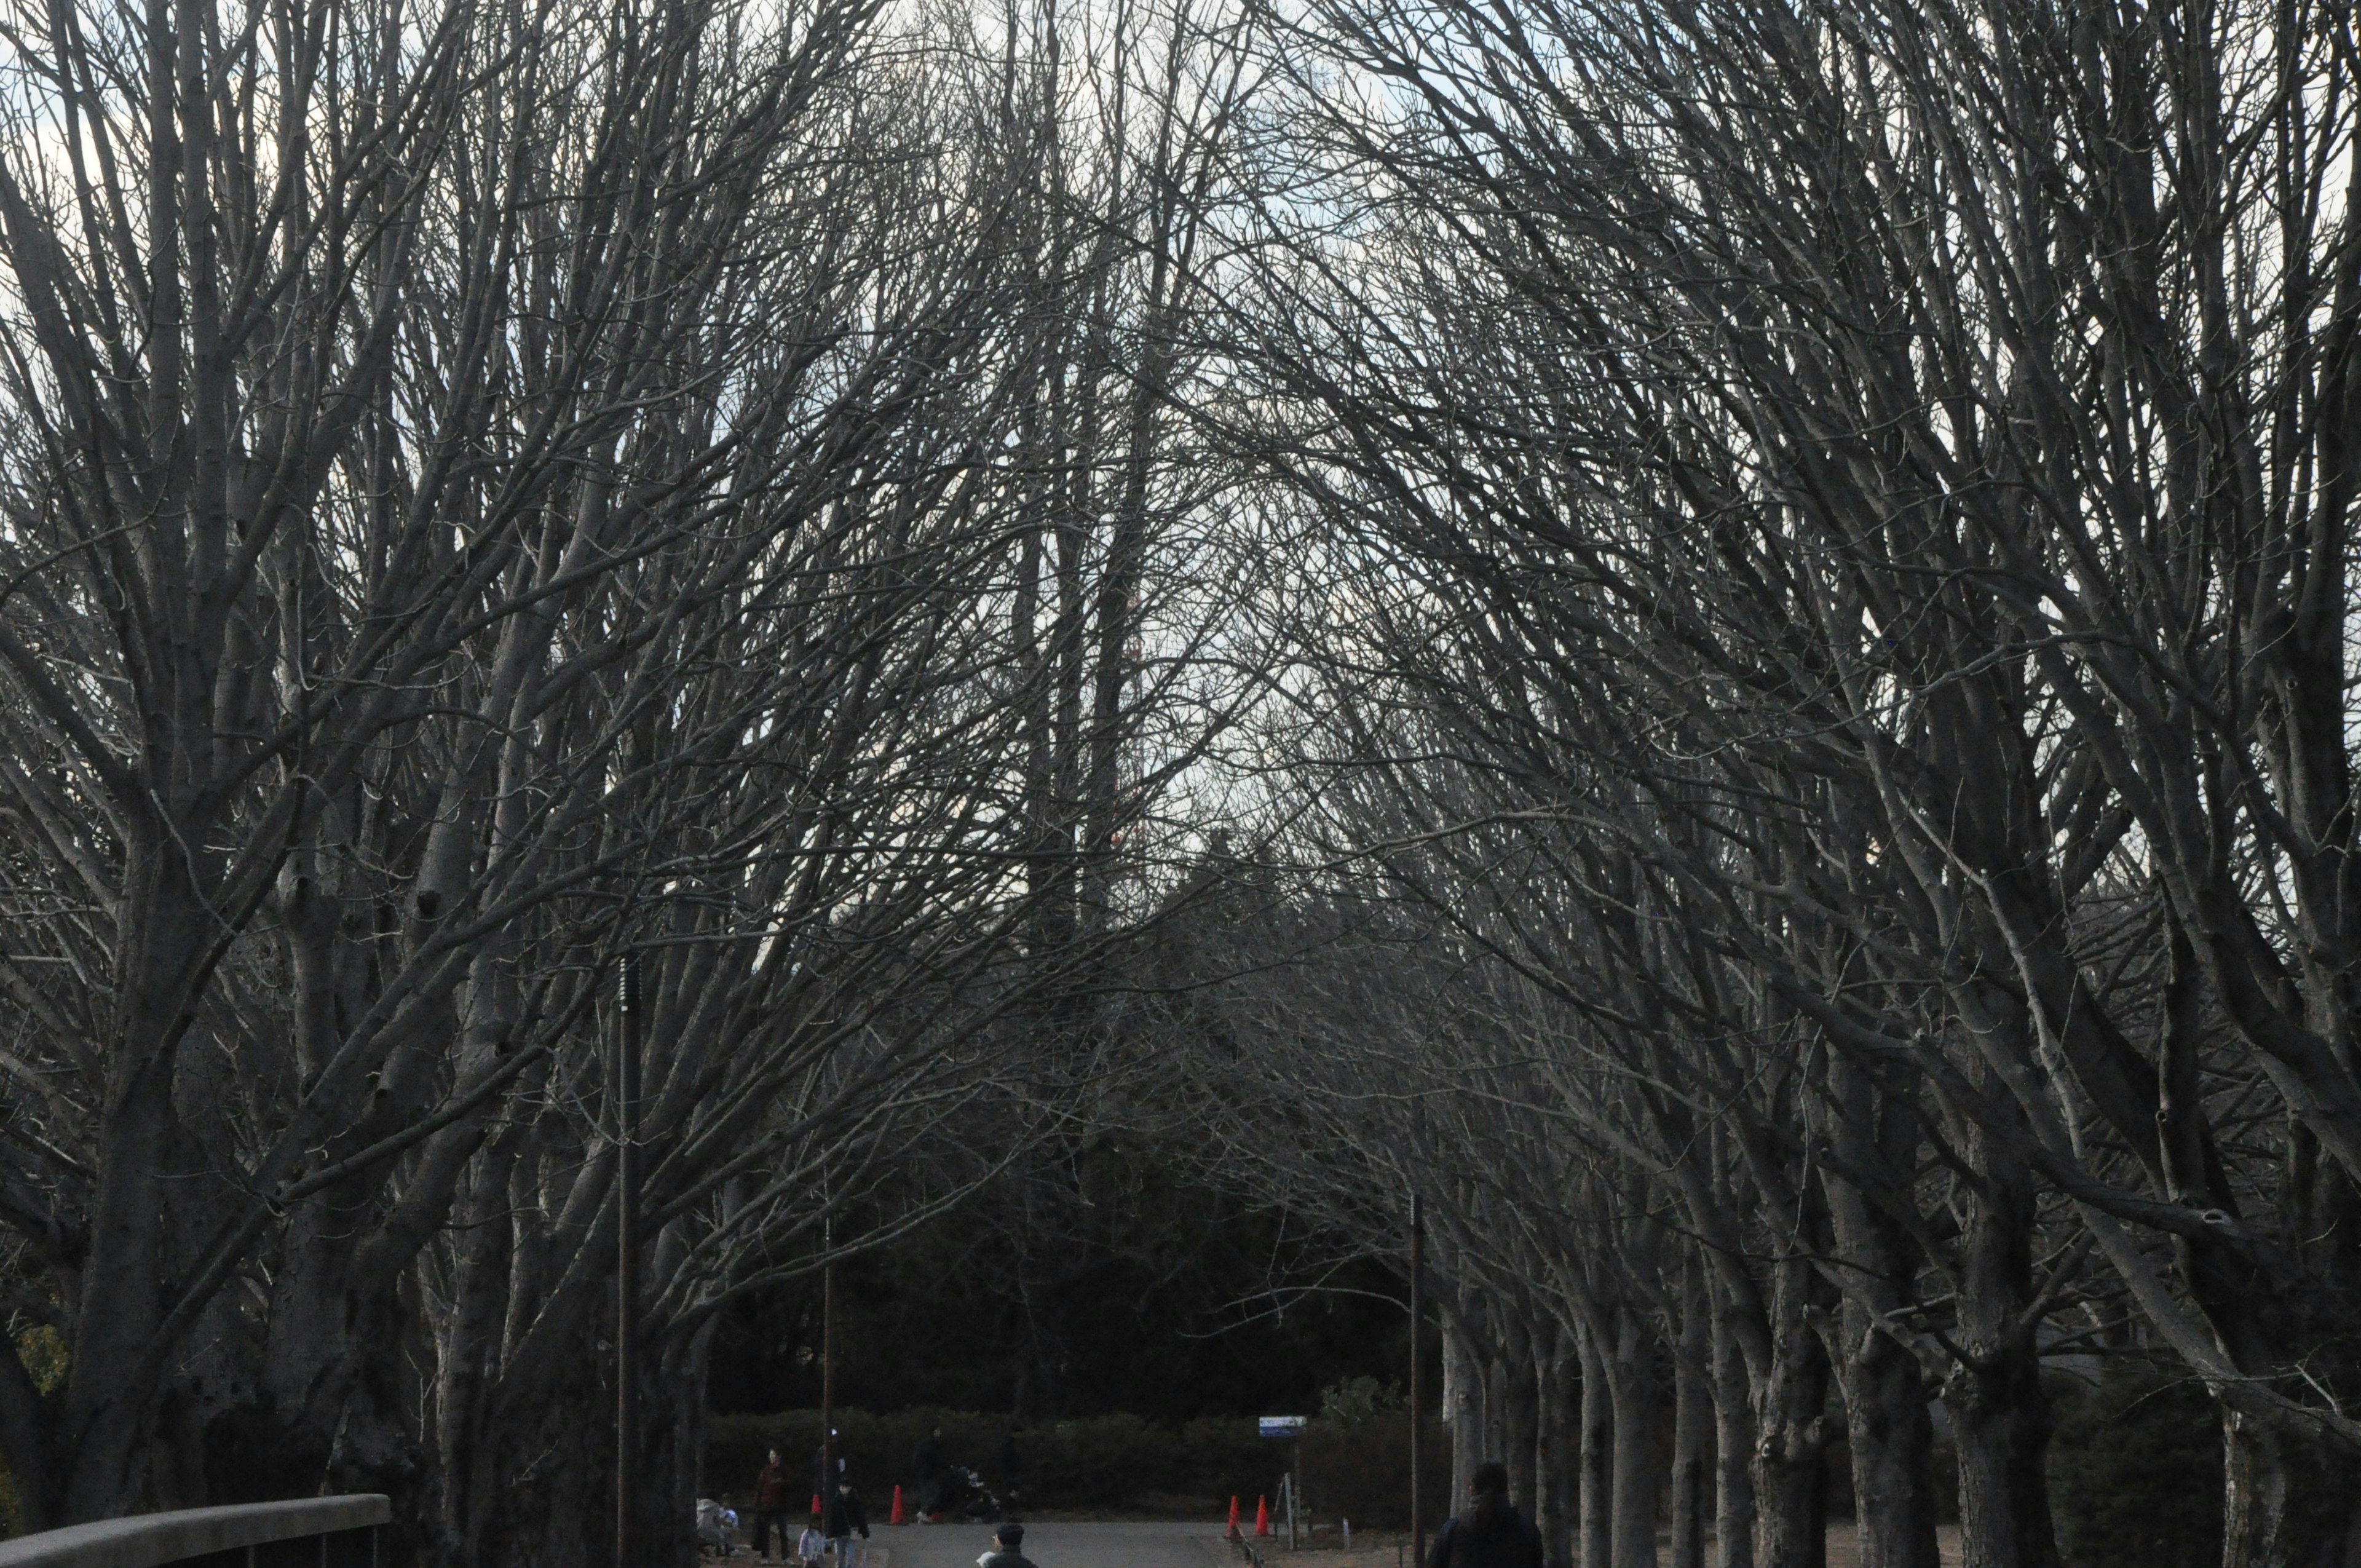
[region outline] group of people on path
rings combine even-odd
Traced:
[[[835,1486],[820,1498],[799,1533],[791,1533],[788,1523],[795,1489],[779,1449],[773,1447],[755,1480],[753,1552],[763,1562],[796,1560],[803,1568],[821,1568],[823,1558],[832,1558],[837,1568],[860,1568],[872,1530],[862,1499],[848,1477],[838,1475]],[[730,1542],[723,1542],[722,1554],[727,1555]]]
[[[794,1562],[801,1568],[823,1568],[824,1560],[832,1558],[834,1568],[862,1568],[872,1528],[861,1497],[838,1460],[834,1488],[816,1497],[804,1529],[790,1541],[789,1517],[796,1492],[779,1448],[774,1447],[754,1480],[752,1553],[764,1563]],[[952,1476],[961,1473],[973,1485],[972,1473],[958,1472],[943,1459],[940,1426],[931,1428],[914,1456],[917,1495],[915,1519],[921,1524],[938,1522]],[[738,1518],[726,1493],[718,1500],[701,1500],[697,1507],[697,1530],[701,1547],[725,1559],[737,1550]],[[1017,1550],[1023,1536],[1022,1525],[1010,1521],[994,1533],[996,1552],[979,1559],[980,1568],[1032,1568]],[[1017,1462],[1013,1431],[1002,1452],[1002,1470],[1012,1498]]]
[[[1510,1503],[1507,1468],[1496,1461],[1479,1464],[1471,1475],[1467,1508],[1443,1524],[1428,1553],[1424,1568],[1543,1568],[1543,1546],[1537,1528]],[[803,1568],[823,1568],[823,1559],[833,1557],[835,1568],[861,1568],[871,1530],[860,1496],[842,1475],[794,1542],[793,1556]],[[774,1537],[782,1562],[788,1556],[788,1475],[778,1449],[773,1448],[756,1479],[754,1553],[762,1562],[771,1563]],[[941,1460],[939,1427],[922,1442],[914,1463],[919,1489],[917,1519],[925,1523],[939,1510],[949,1471]],[[977,1559],[977,1568],[1036,1568],[1021,1552],[1024,1526],[1011,1520],[995,1528],[993,1549]],[[707,1541],[727,1557],[732,1545],[725,1526],[717,1540]],[[708,1536],[707,1504],[698,1505],[698,1535]]]
[[[818,1508],[812,1508],[800,1533],[790,1530],[789,1520],[794,1490],[780,1452],[774,1446],[756,1477],[753,1500],[754,1530],[753,1553],[763,1562],[796,1562],[804,1568],[822,1568],[823,1558],[832,1557],[837,1568],[861,1568],[871,1528],[860,1497],[848,1479],[842,1477]],[[700,1549],[725,1559],[736,1552],[739,1519],[726,1492],[719,1500],[700,1500],[696,1513]]]

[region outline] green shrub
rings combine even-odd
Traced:
[[[1315,1519],[1331,1525],[1346,1517],[1358,1528],[1401,1529],[1409,1524],[1410,1475],[1410,1420],[1407,1398],[1394,1386],[1358,1376],[1323,1390],[1320,1413],[1308,1426],[1301,1442],[1306,1505]],[[1449,1512],[1450,1455],[1442,1424],[1429,1420],[1425,1433],[1426,1475],[1423,1478],[1427,1519],[1437,1522]]]
[[[2057,1400],[2059,1422],[2048,1453],[2048,1478],[2061,1555],[2068,1568],[2213,1568],[2221,1562],[2223,1476],[2219,1423],[2214,1402],[2190,1379],[2126,1369],[2114,1372],[2095,1386],[2078,1382],[2059,1386]]]

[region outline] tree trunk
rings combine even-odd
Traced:
[[[1822,1185],[1840,1273],[1842,1299],[1837,1312],[1815,1314],[1844,1395],[1861,1568],[1939,1568],[1932,1471],[1932,1434],[1923,1375],[1915,1352],[1896,1339],[1889,1325],[1911,1304],[1910,1281],[1918,1259],[1908,1233],[1868,1188],[1907,1179],[1921,1139],[1913,1082],[1880,1083],[1839,1053],[1827,1060],[1827,1100],[1814,1102],[1813,1121],[1842,1164],[1823,1173]]]
[[[1610,1482],[1613,1471],[1615,1425],[1606,1363],[1594,1333],[1586,1329],[1576,1334],[1581,1378],[1579,1393],[1579,1471],[1578,1501],[1582,1568],[1613,1568]]]
[[[1823,1454],[1828,1439],[1826,1410],[1828,1366],[1825,1347],[1803,1318],[1803,1306],[1826,1288],[1810,1265],[1789,1259],[1777,1266],[1773,1312],[1773,1343],[1769,1376],[1756,1392],[1753,1493],[1756,1508],[1755,1568],[1826,1568],[1827,1493]]]
[[[449,1241],[449,1302],[439,1308],[434,1339],[438,1365],[432,1408],[434,1471],[429,1483],[434,1501],[430,1533],[445,1561],[467,1563],[477,1561],[487,1508],[484,1493],[497,1487],[484,1435],[486,1388],[497,1373],[500,1328],[506,1305],[503,1289],[511,1271],[506,1245],[510,1234],[488,1203],[470,1201],[468,1216],[475,1223],[458,1231]],[[504,1180],[498,1196],[508,1195]]]
[[[1715,1306],[1711,1324],[1712,1394],[1715,1419],[1716,1518],[1719,1568],[1753,1568],[1755,1516],[1752,1466],[1755,1445],[1755,1428],[1747,1372],[1734,1314],[1741,1309],[1718,1286],[1710,1292]]]
[[[1960,1279],[1956,1337],[1971,1360],[1955,1365],[1943,1383],[1942,1397],[1954,1431],[1959,1467],[1959,1502],[1967,1568],[2059,1568],[2059,1560],[2047,1486],[2045,1458],[2052,1429],[2049,1403],[2040,1383],[2038,1354],[2026,1316],[2032,1299],[2030,1244],[2034,1207],[2029,1189],[1987,1138],[1976,1134],[1968,1146],[1984,1178],[1971,1193],[1960,1243]]]
[[[2224,1474],[2224,1568],[2312,1568],[2292,1561],[2288,1541],[2290,1473],[2286,1446],[2279,1434],[2246,1417],[2225,1409],[2223,1419]]]
[[[122,884],[139,893],[122,913],[104,1103],[98,1118],[98,1146],[108,1151],[95,1184],[72,1347],[59,1418],[62,1440],[50,1514],[56,1523],[70,1524],[139,1512],[153,1420],[161,1399],[160,1366],[147,1357],[163,1322],[165,1251],[170,1242],[164,1216],[175,1193],[171,1160],[180,1143],[172,1098],[177,1054],[188,1023],[179,1000],[197,964],[214,916],[196,883],[192,857],[171,848],[175,836],[203,843],[202,824],[183,835],[181,823],[145,821],[126,853]]]
[[[2037,1361],[2012,1357],[1982,1369],[1959,1368],[1945,1381],[1944,1400],[1956,1437],[1959,1470],[1959,1503],[1966,1568],[2058,1568],[2059,1560],[2048,1503],[2044,1462],[2050,1433],[2048,1401],[2039,1387]]]
[[[1478,1462],[1499,1462],[1511,1470],[1507,1404],[1510,1384],[1508,1357],[1498,1341],[1481,1355],[1484,1420],[1478,1443]]]
[[[1711,1381],[1711,1336],[1708,1302],[1701,1268],[1692,1256],[1684,1266],[1679,1337],[1675,1348],[1675,1434],[1672,1486],[1672,1568],[1706,1568],[1706,1524],[1711,1511],[1712,1457],[1716,1441]]]
[[[1540,1381],[1533,1354],[1534,1340],[1521,1314],[1503,1323],[1499,1407],[1504,1442],[1502,1457],[1508,1468],[1512,1498],[1530,1519],[1539,1518]]]
[[[715,1324],[709,1319],[695,1332],[672,1338],[660,1354],[646,1356],[643,1365],[638,1498],[635,1535],[645,1559],[632,1568],[688,1568],[698,1557],[694,1524],[697,1452],[702,1439],[705,1374]]]
[[[1451,1442],[1451,1507],[1455,1510],[1466,1497],[1474,1467],[1478,1462],[1483,1420],[1482,1364],[1456,1314],[1445,1312],[1443,1324],[1443,1404],[1446,1427]]]
[[[1575,1507],[1577,1486],[1574,1465],[1576,1448],[1573,1439],[1577,1416],[1570,1407],[1578,1397],[1578,1385],[1569,1363],[1566,1330],[1550,1322],[1537,1341],[1536,1371],[1539,1408],[1535,1495],[1536,1524],[1543,1541],[1545,1568],[1576,1568],[1573,1552]]]
[[[1931,1464],[1932,1434],[1923,1381],[1916,1357],[1874,1323],[1860,1304],[1849,1299],[1830,1323],[1830,1331],[1840,1337],[1842,1354],[1836,1361],[1846,1406],[1861,1568],[1939,1568]]]
[[[1612,1563],[1615,1568],[1656,1568],[1660,1469],[1656,1443],[1662,1400],[1656,1379],[1655,1338],[1641,1315],[1625,1308],[1616,1312],[1616,1343],[1608,1372],[1615,1430],[1612,1476]]]

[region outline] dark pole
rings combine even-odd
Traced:
[[[1410,1268],[1411,1363],[1410,1375],[1410,1439],[1411,1568],[1422,1568],[1424,1555],[1424,1524],[1422,1511],[1422,1476],[1423,1473],[1422,1351],[1423,1251],[1422,1202],[1420,1195],[1413,1191],[1411,1201]]]
[[[833,1391],[835,1319],[834,1266],[832,1253],[832,1219],[824,1223],[824,1244],[828,1255],[823,1266],[823,1385],[822,1388],[821,1499],[824,1508],[834,1487],[836,1474],[833,1449]]]
[[[1292,1440],[1292,1460],[1293,1471],[1290,1486],[1290,1550],[1295,1550],[1298,1545],[1298,1519],[1301,1520],[1302,1528],[1308,1531],[1311,1523],[1308,1506],[1301,1495],[1303,1473],[1301,1459],[1301,1426]]]
[[[641,1064],[640,988],[637,956],[627,952],[620,960],[616,1090],[619,1147],[616,1353],[615,1365],[617,1381],[615,1511],[617,1568],[631,1568],[634,1533],[634,1446],[638,1427],[637,1342],[639,1334],[639,1240],[637,1229],[641,1178],[637,1120]]]

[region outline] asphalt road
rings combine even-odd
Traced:
[[[1027,1522],[1022,1552],[1039,1568],[1224,1568],[1233,1561],[1222,1540],[1222,1522]],[[877,1529],[865,1568],[973,1568],[978,1555],[990,1549],[991,1525],[946,1524]]]

